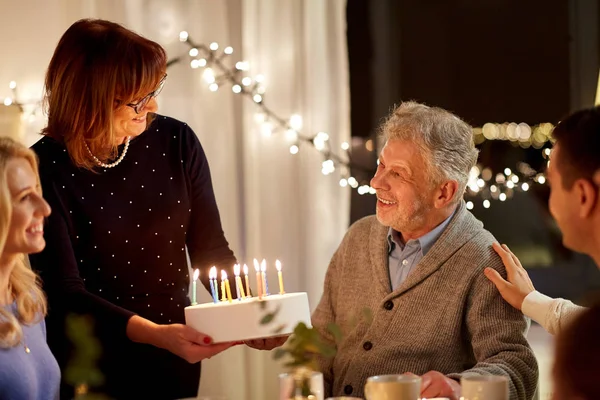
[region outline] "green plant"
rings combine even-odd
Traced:
[[[67,336],[73,345],[73,353],[66,368],[64,377],[66,382],[75,388],[75,396],[74,400],[106,400],[109,398],[104,395],[91,392],[91,388],[98,387],[104,383],[104,377],[97,365],[99,359],[102,351],[100,343],[94,335],[94,329],[92,317],[72,314],[67,316],[66,321],[66,332]]]
[[[316,328],[312,327],[308,327],[305,323],[301,322],[296,325],[290,337],[282,347],[276,349],[274,353],[274,359],[279,360],[287,356],[288,360],[284,364],[285,367],[292,369],[299,369],[305,368],[313,371],[318,370],[317,357],[332,358],[336,355],[337,349],[337,345],[341,342],[343,335],[341,328],[335,323],[331,323],[327,325],[326,330],[334,339],[334,343],[332,344],[324,339]],[[360,314],[351,319],[350,326],[356,326],[361,318],[365,319],[369,324],[372,319],[372,311],[366,307]],[[280,310],[278,309],[265,313],[260,322],[262,324],[269,324],[273,322]],[[275,335],[281,332],[285,326],[278,326],[273,332]],[[262,309],[266,310],[266,302],[258,302]]]

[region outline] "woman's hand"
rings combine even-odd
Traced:
[[[507,271],[507,280],[504,280],[497,271],[491,268],[486,268],[484,272],[486,277],[495,284],[501,295],[510,305],[521,311],[523,301],[527,295],[535,290],[535,289],[527,273],[516,256],[511,252],[508,246],[494,243],[493,248],[501,258]]]
[[[202,360],[207,359],[239,343],[226,343],[212,344],[212,339],[206,335],[182,324],[159,325],[139,316],[135,315],[129,319],[127,327],[127,336],[134,342],[150,344],[157,347],[165,349],[191,363],[196,363]]]
[[[191,363],[196,363],[202,360],[207,359],[237,344],[233,342],[226,343],[212,344],[212,339],[208,336],[186,325],[180,324],[171,324],[169,325],[159,325],[159,340],[156,345],[167,350]]]

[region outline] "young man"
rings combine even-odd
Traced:
[[[549,209],[563,234],[563,243],[568,248],[591,256],[597,265],[600,266],[600,106],[574,113],[561,122],[555,127],[553,135],[556,140],[547,173],[547,177],[550,188]],[[504,280],[497,272],[490,268],[485,269],[485,274],[496,286],[505,300],[541,325],[551,334],[557,333],[585,309],[565,299],[553,299],[536,291],[527,273],[518,260],[507,247],[495,244],[494,248],[501,257],[507,270],[508,280]]]

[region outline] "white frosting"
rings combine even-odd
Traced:
[[[192,306],[185,307],[185,317],[187,325],[211,337],[215,343],[246,340],[291,334],[298,323],[303,322],[311,328],[311,319],[307,293],[288,293],[281,295],[272,295],[264,297],[260,301],[257,296],[240,301],[236,299],[231,302],[208,303]],[[273,320],[266,324],[261,324],[261,320],[268,314],[277,311]]]

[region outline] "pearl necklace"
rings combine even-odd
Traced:
[[[127,153],[130,142],[130,137],[128,136],[125,141],[125,146],[121,155],[116,161],[110,164],[107,164],[100,161],[97,157],[93,155],[90,149],[87,144],[87,143],[84,142],[85,145],[88,153],[92,158],[95,162],[98,165],[104,168],[112,168],[116,166],[121,163]]]

